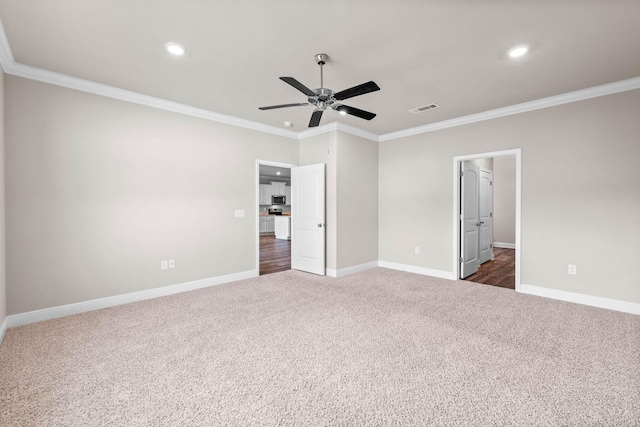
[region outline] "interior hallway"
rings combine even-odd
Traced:
[[[515,290],[515,249],[499,248],[494,248],[494,260],[486,262],[480,266],[477,272],[463,280],[506,288]]]

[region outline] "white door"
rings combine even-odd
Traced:
[[[461,162],[461,217],[460,223],[461,235],[461,278],[464,278],[478,271],[479,263],[478,259],[479,237],[479,198],[478,194],[479,182],[479,168],[468,162]]]
[[[479,176],[479,221],[480,225],[479,230],[479,262],[482,264],[493,259],[493,250],[492,246],[493,238],[492,209],[492,171],[480,169]]]
[[[320,164],[291,168],[292,201],[291,205],[292,239],[291,268],[325,276],[325,164]]]

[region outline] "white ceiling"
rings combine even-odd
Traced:
[[[338,91],[373,79],[382,90],[347,100],[345,104],[379,114],[371,122],[327,110],[321,124],[335,121],[379,135],[640,76],[640,0],[562,0],[439,0],[274,0],[268,1],[252,0],[144,0],[0,0],[0,15],[15,62],[284,129],[283,121],[293,121],[293,131],[305,131],[313,107],[260,111],[259,106],[307,101],[305,96],[277,78],[290,75],[311,88],[319,87],[319,69],[313,58],[316,53],[326,53],[331,57],[324,69],[324,86]],[[162,46],[168,41],[180,42],[189,49],[184,57],[171,57]],[[507,50],[518,43],[531,45],[531,53],[516,60],[506,57]],[[433,102],[441,108],[414,115],[407,110]]]
[[[274,181],[278,181],[279,178],[283,181],[289,181],[291,176],[290,168],[279,167],[264,165],[260,165],[259,170],[259,176],[267,178],[273,178]]]

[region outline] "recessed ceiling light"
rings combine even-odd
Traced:
[[[279,171],[277,171],[276,174],[279,175],[282,173]]]
[[[186,50],[182,45],[172,42],[167,42],[164,46],[169,52],[175,55],[183,55],[186,51]]]
[[[293,125],[293,123],[289,121],[285,121],[284,124],[285,127],[292,127]]]
[[[508,55],[512,58],[516,58],[522,56],[528,52],[529,48],[529,47],[525,45],[522,45],[514,47],[508,51]]]

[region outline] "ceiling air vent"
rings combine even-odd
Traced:
[[[430,104],[428,105],[427,105],[419,107],[409,110],[411,113],[416,114],[429,110],[434,109],[439,107],[438,105],[434,104]]]

